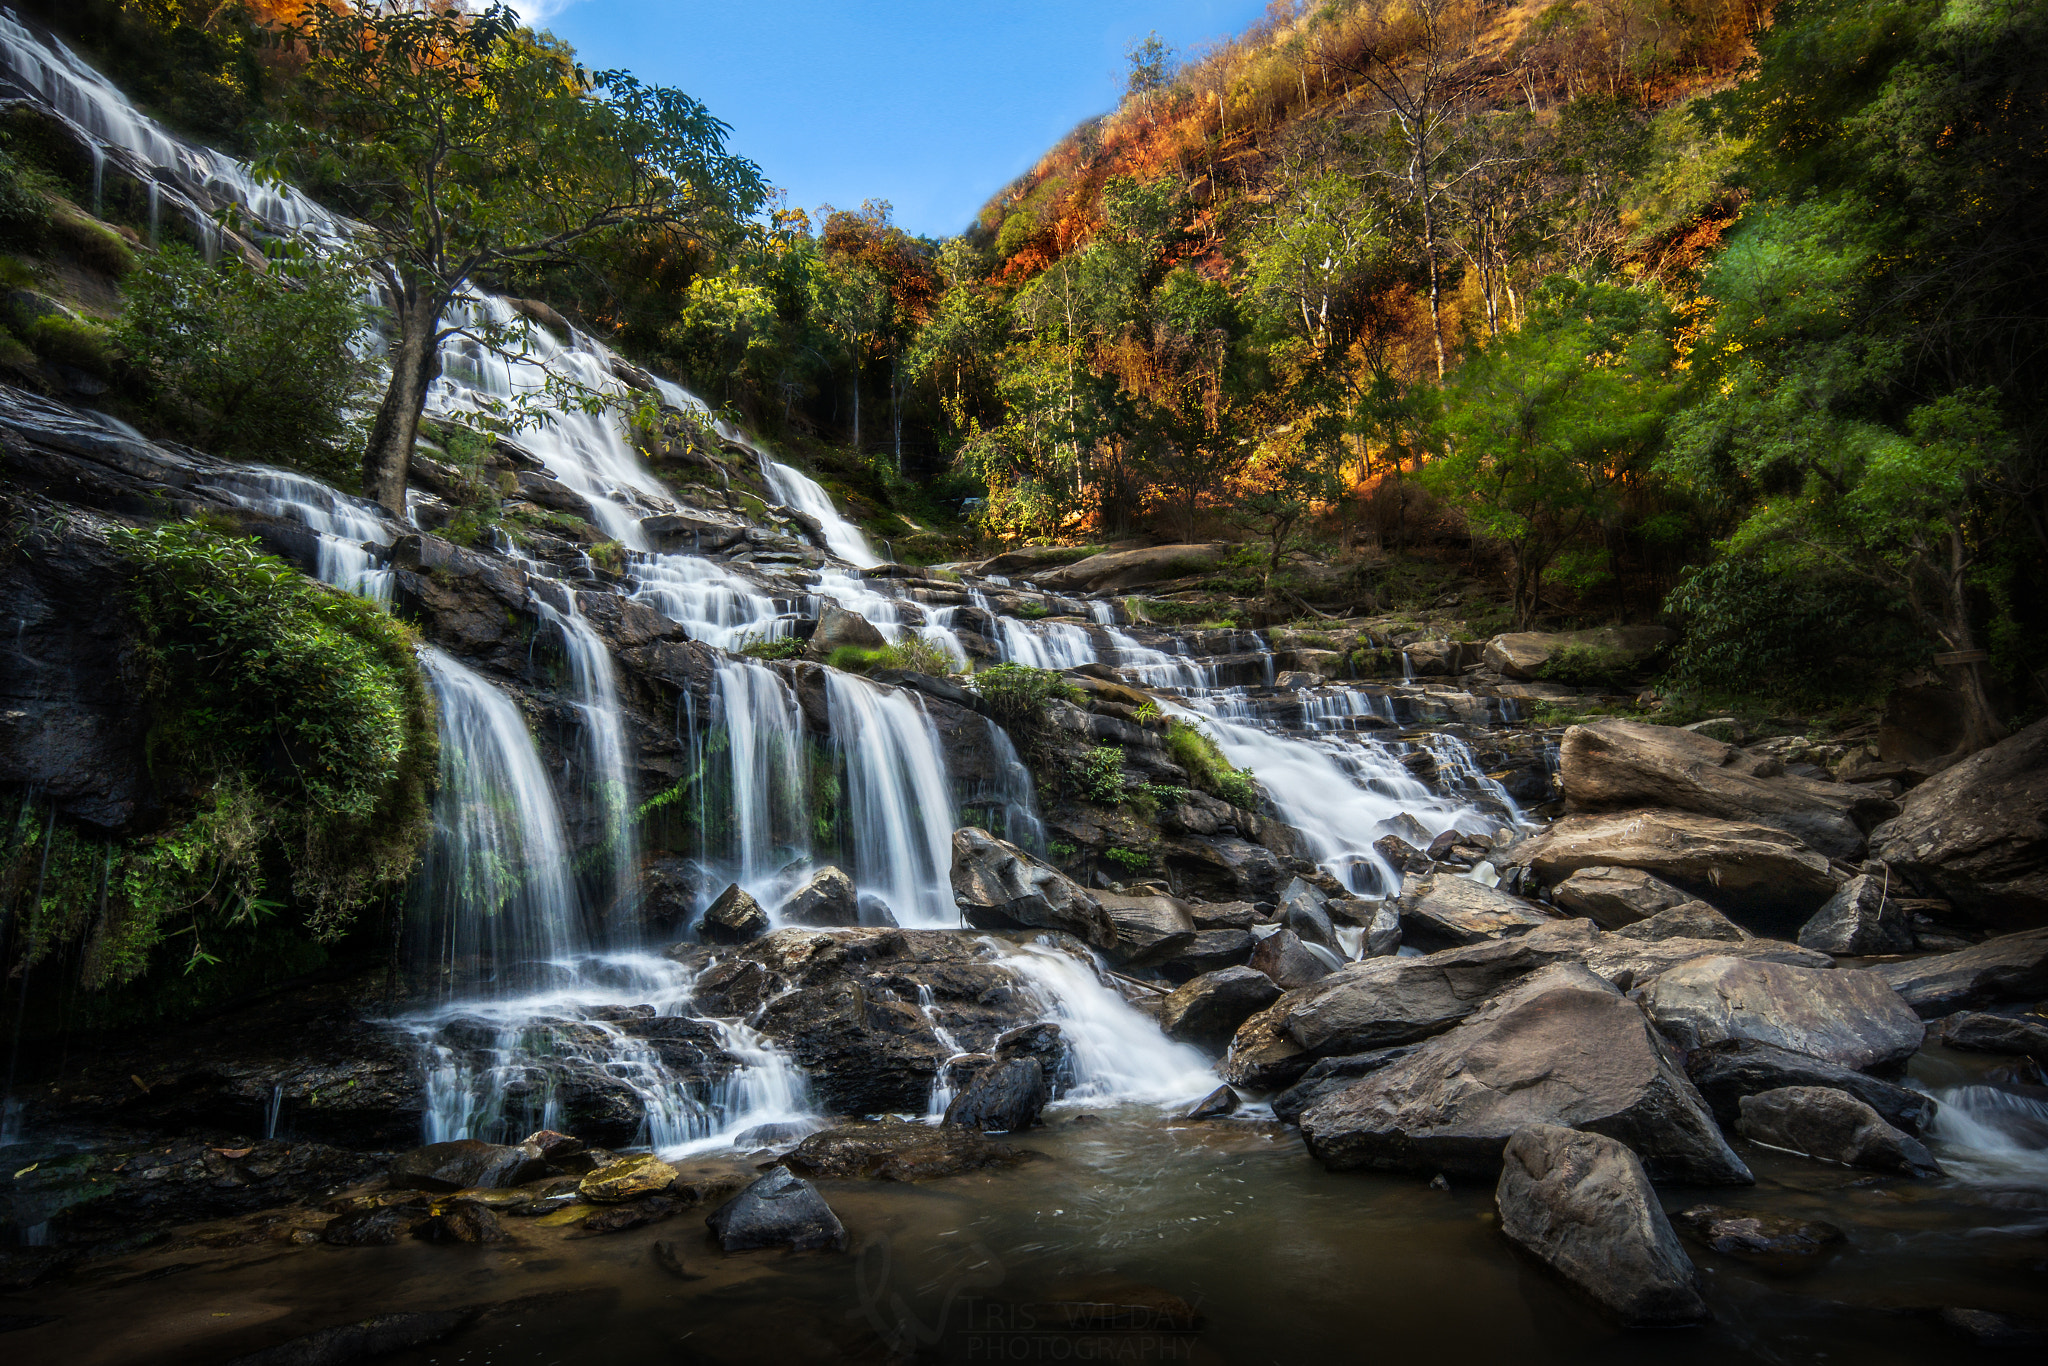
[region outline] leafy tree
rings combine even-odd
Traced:
[[[1134,97],[1145,95],[1164,86],[1169,79],[1172,50],[1154,30],[1141,40],[1133,40],[1127,48],[1127,94]]]
[[[370,428],[364,467],[366,492],[394,512],[403,512],[407,465],[429,386],[438,373],[437,345],[460,326],[449,318],[451,305],[477,275],[556,262],[620,237],[654,233],[725,235],[762,204],[765,192],[756,166],[725,151],[726,126],[682,91],[642,84],[623,72],[586,72],[559,49],[519,28],[511,11],[499,4],[481,12],[367,6],[312,6],[286,36],[310,58],[296,89],[296,117],[269,130],[270,168],[319,183],[329,201],[361,226],[368,264],[382,282],[393,333],[390,382]]]
[[[280,252],[261,270],[230,253],[212,267],[185,246],[172,244],[156,252],[129,280],[120,338],[149,392],[151,414],[185,440],[217,454],[289,465],[334,482],[345,482],[357,467],[360,429],[353,412],[368,392],[369,368],[353,347],[365,321],[355,274],[306,253]]]
[[[1424,467],[1420,477],[1431,490],[1459,501],[1475,530],[1505,545],[1513,557],[1512,597],[1516,630],[1528,629],[1539,611],[1544,577],[1572,541],[1611,512],[1619,483],[1656,447],[1673,394],[1668,308],[1653,290],[1561,281],[1540,296],[1523,325],[1468,357],[1445,394],[1447,453]]]

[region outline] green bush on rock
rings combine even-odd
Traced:
[[[1168,723],[1168,748],[1174,760],[1187,770],[1196,787],[1239,809],[1256,810],[1260,804],[1258,790],[1250,771],[1236,768],[1225,758],[1213,737],[1192,722],[1179,718],[1171,718]]]

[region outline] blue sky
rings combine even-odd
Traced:
[[[964,230],[982,204],[1081,119],[1112,107],[1123,88],[1126,46],[1154,29],[1180,53],[1239,32],[1266,9],[1258,0],[516,0],[527,18],[572,44],[588,67],[629,69],[643,80],[685,89],[732,127],[731,147],[759,163],[770,183],[787,189],[793,207],[857,207],[864,198],[889,199],[902,227],[939,237]]]

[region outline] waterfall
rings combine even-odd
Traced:
[[[1089,632],[1080,625],[1064,622],[1043,622],[1035,626],[1004,614],[997,619],[1006,661],[1037,668],[1063,670],[1098,661],[1098,655]]]
[[[846,768],[841,839],[856,886],[886,902],[899,924],[918,927],[949,927],[961,924],[950,883],[953,808],[943,755],[927,716],[911,693],[880,687],[858,676],[832,671],[826,677],[829,723]]]
[[[1983,1085],[1968,1085],[1936,1091],[1937,1107],[1925,1135],[1949,1175],[1980,1184],[2048,1190],[2048,1101]]]
[[[417,961],[434,963],[452,982],[474,975],[488,994],[526,987],[542,973],[542,965],[559,964],[583,945],[582,907],[569,872],[569,856],[555,800],[526,724],[510,700],[481,676],[430,645],[420,651],[436,700],[440,725],[441,759],[431,841],[418,880],[421,902],[414,932],[423,937]]]
[[[612,929],[634,926],[639,866],[634,800],[615,671],[608,649],[583,618],[573,590],[564,594],[566,610],[558,610],[536,595],[532,601],[543,620],[555,626],[561,636],[582,724],[587,770],[586,787],[602,817],[604,849],[608,852],[609,876],[596,905],[609,908],[604,919]]]
[[[1004,966],[1017,975],[1046,1020],[1057,1022],[1073,1049],[1074,1080],[1062,1099],[1080,1103],[1152,1102],[1173,1103],[1194,1099],[1214,1089],[1218,1080],[1208,1057],[1197,1048],[1169,1040],[1154,1022],[1105,985],[1094,969],[1072,954],[1034,939],[1005,950]]]
[[[787,864],[809,853],[808,767],[800,711],[793,689],[777,671],[752,660],[733,659],[720,663],[716,675],[714,724],[722,728],[725,744],[723,768],[729,820],[719,832],[704,831],[704,851],[726,878],[757,896],[771,912],[779,898],[771,889],[772,878]],[[707,901],[723,887],[706,887]]]
[[[761,466],[764,475],[782,503],[816,520],[822,528],[830,551],[840,559],[859,568],[873,568],[884,562],[875,554],[862,532],[841,516],[822,487],[801,472],[785,464],[762,457]]]

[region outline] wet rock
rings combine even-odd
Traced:
[[[1693,900],[1691,895],[1638,868],[1594,867],[1578,868],[1549,891],[1556,904],[1570,914],[1586,916],[1607,930],[1616,930]]]
[[[1246,929],[1197,930],[1191,945],[1170,960],[1172,966],[1197,975],[1227,967],[1246,965],[1259,941]]]
[[[652,1154],[641,1154],[619,1160],[583,1176],[578,1187],[579,1194],[586,1200],[595,1203],[613,1203],[631,1200],[666,1190],[678,1175],[676,1169]]]
[[[1380,836],[1373,841],[1372,848],[1399,873],[1426,873],[1433,867],[1427,855],[1406,840],[1397,835]]]
[[[538,1149],[551,1164],[559,1165],[562,1160],[588,1152],[588,1145],[581,1139],[571,1135],[548,1130],[540,1130],[526,1137],[520,1146],[530,1146]]]
[[[1559,777],[1570,811],[1589,812],[1649,807],[1689,812],[1780,829],[1828,857],[1854,861],[1864,856],[1866,831],[1899,812],[1895,804],[1870,789],[1787,774],[1778,760],[1748,753],[1708,736],[1675,728],[1619,719],[1569,727],[1560,745]]]
[[[1931,1154],[1918,1140],[1884,1122],[1873,1108],[1843,1091],[1822,1087],[1787,1087],[1741,1098],[1737,1130],[1745,1138],[1827,1161],[1913,1175],[1936,1175],[1940,1172]]]
[[[1546,885],[1555,885],[1582,868],[1618,866],[1639,869],[1721,905],[1747,911],[1808,917],[1834,895],[1838,884],[1827,857],[1780,829],[1685,812],[1655,809],[1613,814],[1567,816],[1500,852],[1497,860],[1502,868],[1529,866]]]
[[[806,649],[806,657],[823,662],[841,647],[875,650],[882,648],[888,643],[879,630],[858,613],[828,601],[820,611],[815,631]]]
[[[1874,966],[1863,970],[1893,988],[1922,1018],[1936,1018],[1961,1010],[2014,1001],[2031,1001],[2048,994],[2048,928],[2000,936],[1960,951]]]
[[[471,1138],[427,1145],[400,1155],[390,1164],[389,1181],[395,1187],[432,1191],[454,1191],[469,1187],[497,1188],[515,1186],[546,1174],[547,1161],[539,1146],[492,1144]]]
[[[804,1250],[824,1249],[845,1250],[848,1235],[842,1223],[811,1184],[783,1167],[777,1167],[710,1215],[706,1222],[725,1253],[776,1247]]]
[[[671,1218],[684,1207],[684,1202],[662,1195],[649,1195],[627,1202],[608,1205],[583,1219],[578,1226],[578,1234],[606,1235],[642,1227]]]
[[[733,1141],[736,1148],[743,1150],[760,1149],[796,1143],[812,1131],[813,1126],[803,1121],[785,1121],[756,1125],[736,1135]]]
[[[1871,1106],[1888,1124],[1917,1136],[1932,1113],[1935,1104],[1926,1094],[1808,1055],[1767,1044],[1733,1040],[1689,1052],[1686,1061],[1688,1076],[1723,1124],[1731,1127],[1740,1119],[1742,1097],[1789,1087],[1828,1087],[1840,1090]]]
[[[1026,1056],[1000,1060],[980,1071],[967,1088],[948,1105],[943,1123],[983,1131],[1018,1132],[1035,1125],[1051,1096],[1043,1065],[1037,1058]]]
[[[1688,900],[1614,931],[1618,936],[1650,943],[1671,939],[1740,942],[1753,938],[1750,934],[1705,901]]]
[[[1189,1120],[1204,1120],[1224,1117],[1237,1112],[1241,1102],[1237,1093],[1229,1085],[1220,1086],[1197,1102],[1182,1116]]]
[[[1334,970],[1323,958],[1314,953],[1289,929],[1281,929],[1258,941],[1248,960],[1249,967],[1266,975],[1281,990],[1291,990],[1306,986],[1327,976]]]
[[[1302,1111],[1321,1096],[1345,1089],[1359,1078],[1390,1065],[1411,1054],[1416,1046],[1408,1045],[1359,1054],[1324,1059],[1311,1065],[1294,1085],[1274,1097],[1271,1103],[1276,1118],[1289,1123],[1296,1122]]]
[[[1906,909],[1888,895],[1888,877],[1863,874],[1849,880],[1798,932],[1797,941],[1804,946],[1837,955],[1859,956],[1911,952],[1916,944]]]
[[[1127,551],[1107,551],[1066,565],[1032,571],[1032,582],[1042,589],[1067,593],[1123,593],[1138,587],[1205,571],[1233,548],[1227,542],[1166,545]]]
[[[854,926],[860,923],[858,897],[850,877],[837,867],[825,867],[816,873],[785,902],[781,910],[782,919],[788,924],[816,927]]]
[[[346,1363],[374,1360],[441,1341],[469,1323],[476,1316],[472,1310],[453,1310],[388,1314],[317,1331],[227,1362],[225,1366],[342,1366]]]
[[[1482,657],[1485,666],[1512,679],[1536,680],[1545,665],[1557,654],[1572,647],[1601,651],[1615,659],[1620,667],[1638,667],[1675,639],[1675,633],[1660,626],[1627,626],[1600,630],[1562,633],[1519,632],[1495,636],[1486,643]]]
[[[1281,990],[1269,975],[1252,967],[1233,967],[1200,975],[1168,995],[1159,1017],[1162,1030],[1171,1038],[1205,1047],[1221,1047],[1246,1019],[1278,1000]]]
[[[2029,1057],[2039,1063],[2048,1064],[2048,1018],[2037,1016],[2031,1019],[1977,1012],[1964,1012],[1947,1018],[1942,1025],[1942,1041],[1949,1047],[1963,1050]]]
[[[1607,1135],[1630,1145],[1657,1179],[1702,1184],[1747,1184],[1752,1175],[1725,1142],[1713,1117],[1637,1007],[1579,964],[1557,964],[1537,972],[1440,1037],[1419,1046],[1413,1054],[1309,1105],[1299,1120],[1309,1151],[1331,1169],[1370,1168],[1491,1174],[1500,1166],[1502,1145],[1515,1130],[1534,1124],[1558,1124]]]
[[[1200,904],[1189,906],[1189,913],[1199,932],[1226,929],[1248,930],[1255,921],[1255,910],[1251,903],[1242,901]]]
[[[1516,1130],[1505,1146],[1495,1198],[1503,1233],[1630,1327],[1667,1326],[1697,1323],[1711,1317],[1699,1290],[1697,1274],[1657,1200],[1641,1161],[1625,1144],[1599,1134],[1536,1123]]]
[[[699,935],[709,943],[742,943],[765,934],[770,926],[769,917],[752,896],[736,884],[730,884],[704,913],[699,923]]]
[[[672,1276],[684,1280],[700,1279],[700,1273],[692,1273],[687,1269],[685,1253],[680,1242],[673,1239],[658,1239],[651,1246],[651,1254],[656,1265]]]
[[[2040,721],[1923,782],[1904,797],[1899,815],[1872,832],[1870,854],[1925,892],[1947,898],[1957,910],[1995,927],[2015,929],[2040,926],[2048,920],[2048,721]]]
[[[380,1208],[344,1214],[330,1221],[321,1232],[322,1241],[331,1245],[349,1247],[395,1245],[424,1217],[424,1210],[399,1206],[388,1206]]]
[[[1041,928],[1068,932],[1096,947],[1111,951],[1117,944],[1116,926],[1095,896],[1065,876],[1014,845],[975,827],[963,827],[954,833],[951,881],[955,897],[969,923],[984,928]]]
[[[1556,917],[1534,903],[1457,875],[1439,875],[1405,893],[1399,901],[1403,925],[1414,935],[1457,947],[1505,937],[1554,921]]]
[[[1777,1046],[1859,1070],[1888,1067],[1903,1062],[1919,1050],[1925,1030],[1906,1003],[1880,980],[1866,973],[1812,970],[1747,958],[1720,956],[1683,963],[1660,974],[1644,993],[1643,1005],[1657,1026],[1683,1049],[1691,1050],[1730,1040],[1745,1040]]]
[[[801,1176],[846,1179],[871,1179],[907,1182],[940,1178],[973,1171],[1016,1166],[1028,1159],[1025,1151],[989,1138],[976,1129],[949,1125],[935,1127],[922,1123],[893,1121],[839,1127],[812,1134],[780,1161]]]
[[[1401,947],[1404,935],[1399,909],[1393,901],[1379,903],[1366,929],[1365,944],[1365,957],[1381,957],[1396,954]]]
[[[1194,922],[1180,902],[1169,896],[1134,896],[1105,892],[1093,894],[1113,924],[1116,940],[1110,956],[1121,965],[1136,966],[1151,964],[1179,955],[1193,945],[1196,933]]]
[[[1622,990],[1643,989],[1660,974],[1676,966],[1711,957],[1732,957],[1819,971],[1832,970],[1834,963],[1830,956],[1783,941],[1747,936],[1735,941],[1676,937],[1653,939],[1631,937],[1625,932],[1638,927],[1634,926],[1601,937],[1585,956],[1586,966]]]
[[[1781,1213],[1736,1209],[1710,1205],[1696,1205],[1676,1216],[1677,1225],[1710,1249],[1723,1254],[1785,1264],[1812,1262],[1845,1241],[1844,1231],[1832,1224]]]
[[[436,1207],[431,1216],[412,1227],[413,1236],[429,1241],[475,1244],[492,1244],[510,1241],[511,1237],[495,1214],[486,1206],[468,1201],[454,1201]]]

